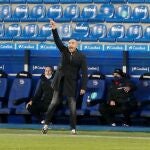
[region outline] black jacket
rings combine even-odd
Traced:
[[[85,57],[80,51],[76,50],[72,56],[72,58],[67,46],[65,46],[60,39],[56,28],[55,30],[52,30],[53,35],[54,39],[55,42],[57,46],[61,53],[61,62],[59,65],[58,69],[55,74],[54,80],[53,81],[52,86],[54,89],[55,90],[59,90],[60,86],[60,82],[63,77],[63,86],[62,84],[63,94],[66,96],[72,96],[74,97],[76,95],[78,78],[79,78],[80,74],[80,69],[82,74],[81,79],[81,89],[82,89],[86,90],[87,80],[87,68],[86,59]]]
[[[35,93],[34,97],[32,99],[33,103],[37,103],[39,101],[44,101],[42,102],[46,104],[44,105],[49,105],[50,101],[51,102],[53,94],[53,90],[51,86],[51,81],[52,83],[53,76],[49,79],[46,78],[44,74],[42,74],[41,77],[40,82],[38,88]]]
[[[113,80],[111,85],[108,91],[108,102],[110,102],[112,100],[116,102],[117,104],[121,104],[129,102],[132,102],[132,100],[135,100],[134,93],[134,92],[136,89],[136,87],[128,78],[124,77],[118,80]],[[126,86],[130,87],[130,91],[129,92],[125,92],[123,88],[121,87],[126,87]]]

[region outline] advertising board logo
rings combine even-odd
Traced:
[[[131,68],[132,72],[137,71],[144,71],[149,72],[150,71],[150,67],[142,67],[136,66]]]
[[[24,84],[24,80],[22,79],[20,79],[19,82],[22,86]]]
[[[99,71],[100,70],[99,66],[90,66],[92,67],[88,67],[88,71]]]
[[[45,68],[45,66],[33,65],[32,69],[33,67],[33,70],[44,70]]]

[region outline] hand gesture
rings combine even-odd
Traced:
[[[56,23],[55,21],[51,20],[50,19],[50,24],[53,30],[57,28]]]
[[[124,90],[127,94],[129,92],[131,88],[129,87],[124,87]]]
[[[110,106],[115,106],[116,105],[115,101],[111,100],[110,102]]]
[[[32,100],[30,100],[26,105],[26,110],[30,104],[31,107],[32,103]]]

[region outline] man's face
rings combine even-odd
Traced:
[[[46,67],[45,70],[45,76],[49,76],[52,75],[52,69],[50,67]]]
[[[68,48],[70,53],[74,52],[74,50],[75,52],[78,45],[77,41],[73,39],[71,39],[70,41],[69,39]]]

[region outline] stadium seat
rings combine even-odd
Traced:
[[[133,11],[132,16],[132,22],[150,22],[149,15],[149,8],[147,6],[141,5],[140,6],[136,6]]]
[[[40,4],[44,1],[42,0],[27,0],[25,1],[29,4],[39,4],[40,2]]]
[[[82,21],[81,23],[77,23],[74,29],[73,28],[72,38],[76,39],[77,40],[83,40],[87,38],[89,34],[89,24],[85,22],[83,23]]]
[[[150,73],[145,73],[141,75],[139,79],[139,81],[137,93],[136,95],[138,99],[138,101],[143,102],[147,105],[143,105],[141,112],[141,117],[150,117],[150,91],[149,93],[150,89]]]
[[[10,0],[10,3],[15,4],[21,4],[26,3],[26,0]]]
[[[66,23],[67,24],[62,24],[59,28],[59,34],[63,41],[64,40],[69,40],[71,38],[72,34],[72,26],[71,25]]]
[[[25,41],[33,40],[34,41],[35,40],[36,42],[37,38],[37,37],[39,33],[39,28],[37,24],[27,24],[29,25],[25,25],[22,32],[22,36],[18,39]]]
[[[109,30],[108,32],[107,30],[107,36],[103,37],[104,38],[99,38],[100,42],[116,42],[117,40],[118,39],[123,38],[125,34],[125,29],[123,25],[113,25]]]
[[[132,22],[131,15],[132,11],[131,6],[127,5],[122,5],[118,7],[117,7],[115,11],[115,14],[112,20],[112,22]]]
[[[80,17],[79,17],[71,20],[79,22],[88,21],[96,21],[94,20],[96,17],[98,12],[97,7],[96,5],[88,5],[84,7],[83,7]]]
[[[12,40],[19,39],[21,35],[22,29],[21,25],[19,24],[13,24],[9,25],[6,29],[5,35],[5,39],[10,40]]]
[[[138,99],[142,101],[145,100],[150,100],[150,92],[149,94],[150,86],[150,73],[145,73],[141,75],[139,79],[138,91],[137,92],[138,96],[137,94]]]
[[[9,21],[10,17],[11,19],[12,10],[11,6],[9,4],[7,5],[1,5],[0,8],[0,21]]]
[[[109,3],[111,1],[109,0],[93,0],[94,3]]]
[[[128,1],[126,0],[111,0],[111,3],[126,3]]]
[[[144,42],[149,43],[150,41],[150,26],[147,26],[144,31],[143,36],[142,38],[138,39],[135,40],[138,42]]]
[[[9,0],[0,0],[0,4],[9,4]]]
[[[145,0],[128,0],[128,3],[144,3]]]
[[[55,4],[59,3],[59,0],[43,0],[44,3],[49,4]]]
[[[46,18],[44,18],[46,15],[46,7],[43,5],[38,5],[34,6],[31,10],[31,11],[29,15],[28,21],[44,21],[42,20]]]
[[[23,71],[22,71],[18,73],[16,77],[13,81],[9,96],[8,105],[8,106],[10,113],[21,114],[29,114],[25,107],[26,103],[27,102],[29,101],[31,97],[30,98],[32,83],[31,74],[27,72]]]
[[[32,81],[31,77],[32,77],[30,73],[25,71],[23,71],[19,72],[16,76],[16,77],[13,81],[9,92],[8,101],[8,106],[9,107],[0,109],[0,114],[28,114],[30,113],[26,110],[25,106],[27,101],[28,102],[30,99],[31,89],[32,85]]]
[[[113,25],[110,29],[108,33],[108,36],[107,37],[109,42],[109,38],[111,41],[118,41],[116,40],[124,38],[125,34],[125,29],[124,25]]]
[[[46,25],[42,25],[40,29],[39,34],[37,38],[38,41],[43,41],[52,40],[53,38],[50,24],[44,24]]]
[[[150,0],[145,0],[145,3],[150,3]]]
[[[7,75],[3,70],[0,70],[0,109],[3,108],[3,104],[6,100],[7,102],[6,94],[8,86],[8,82]]]
[[[27,21],[29,12],[29,9],[27,5],[20,5],[16,6],[12,17],[12,21]]]
[[[64,10],[63,17],[59,19],[63,22],[68,22],[73,20],[74,19],[78,18],[80,14],[80,7],[78,5],[74,4],[67,6]]]
[[[147,26],[144,31],[143,40],[142,38],[143,42],[148,42],[149,41],[150,43],[150,26]]]
[[[76,0],[76,3],[92,3],[94,1],[90,0]]]
[[[83,110],[83,114],[86,114],[87,113],[91,115],[92,116],[98,116],[100,115],[99,111],[99,107],[100,103],[104,100],[104,97],[106,89],[106,83],[104,75],[95,73],[90,76],[87,84],[87,88],[86,93],[83,98],[81,109],[81,113]],[[96,105],[89,105],[93,103]],[[77,113],[79,112],[80,114],[80,111],[77,111]]]
[[[47,18],[52,19],[59,22],[63,14],[63,10],[62,6],[57,4],[58,5],[53,5],[48,8],[47,13]]]
[[[114,5],[110,4],[102,4],[100,7],[97,17],[98,18],[106,20],[104,21],[109,21],[109,19],[112,19],[114,15],[115,11]]]
[[[106,37],[107,33],[107,28],[105,24],[96,24],[92,26],[91,26],[90,30],[90,34],[88,38],[85,38],[89,41],[97,41]]]
[[[3,40],[5,33],[5,25],[1,23],[0,24],[0,40]]]
[[[76,0],[59,0],[61,4],[65,3],[64,4],[66,3],[71,4],[72,3],[76,3]]]
[[[143,35],[143,29],[141,25],[132,25],[130,26],[129,26],[127,30],[124,38],[121,38],[117,40],[120,42],[134,42],[138,39],[141,39]]]

